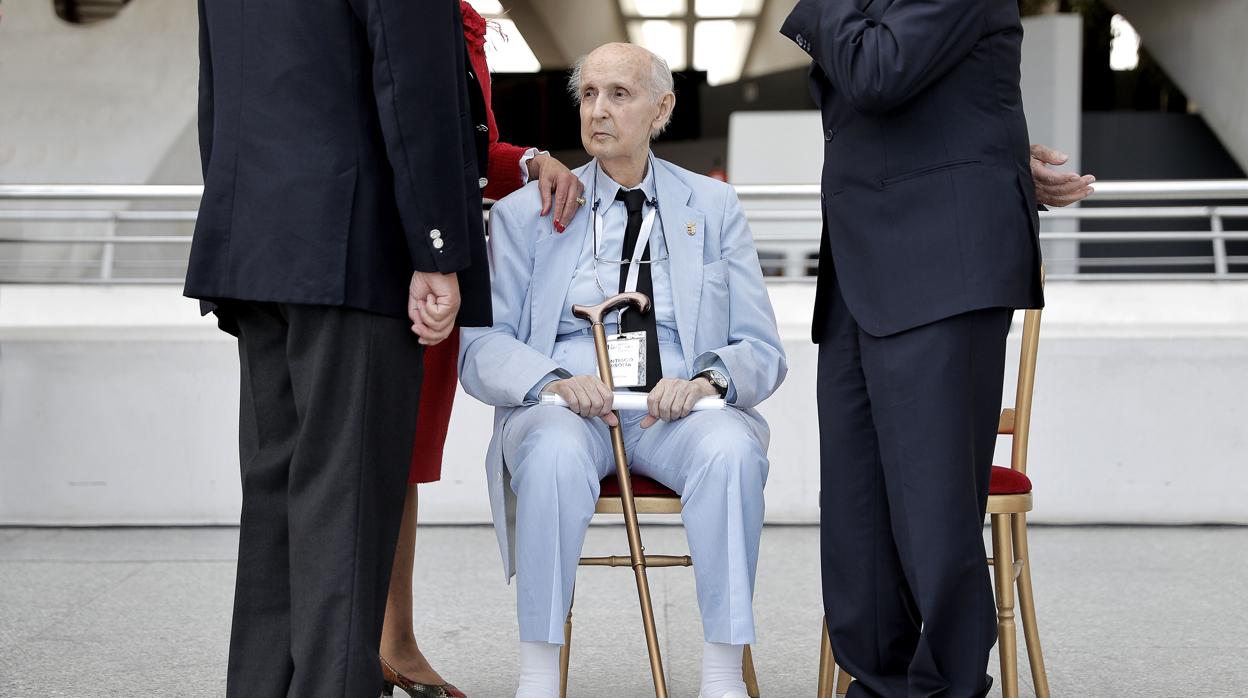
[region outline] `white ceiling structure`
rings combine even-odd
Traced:
[[[604,43],[622,41],[638,42],[665,57],[674,70],[690,68],[707,71],[710,84],[720,84],[808,65],[808,57],[777,31],[795,0],[468,0],[483,14],[497,21],[508,38],[490,32],[490,68],[497,72],[568,68],[576,59]],[[1248,64],[1248,0],[1190,0],[1180,3],[1163,0],[1107,0],[1109,4],[1126,16],[1157,60],[1198,104],[1210,125],[1243,166],[1248,167],[1248,90],[1243,89],[1243,66]],[[1134,52],[1131,47],[1116,45],[1116,59],[1128,60]],[[1137,40],[1134,35],[1119,38]]]
[[[734,82],[742,77],[804,65],[807,61],[805,55],[776,32],[792,3],[774,0],[468,0],[481,14],[497,23],[488,36],[487,52],[494,72],[519,72],[567,68],[580,56],[607,42],[628,41],[643,45],[664,57],[673,70],[697,69],[707,71],[710,85]],[[755,69],[755,64],[766,67],[762,70]]]

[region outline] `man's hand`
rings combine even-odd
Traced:
[[[419,336],[421,344],[429,346],[436,345],[450,335],[455,326],[455,321],[461,302],[456,273],[446,274],[418,271],[413,273],[409,288],[408,313],[412,323],[412,331]]]
[[[613,393],[598,376],[580,375],[571,378],[553,381],[545,386],[542,392],[554,393],[563,399],[572,411],[585,418],[601,417],[608,426],[616,426],[619,420],[612,411]]]
[[[640,423],[641,428],[648,428],[660,420],[667,421],[676,421],[687,416],[696,402],[703,397],[718,396],[718,392],[708,379],[701,377],[692,380],[672,379],[661,379],[649,393],[647,399],[648,413]]]
[[[1062,165],[1068,160],[1068,156],[1047,146],[1032,144],[1031,149],[1030,167],[1035,184],[1036,203],[1049,206],[1064,207],[1088,197],[1095,191],[1091,186],[1097,179],[1092,175],[1080,175],[1076,173],[1062,172],[1052,169],[1048,165]]]
[[[584,193],[584,184],[561,162],[547,154],[540,154],[530,159],[528,166],[531,180],[537,178],[542,199],[541,217],[554,212],[553,226],[561,234],[575,215],[580,205],[577,200]]]

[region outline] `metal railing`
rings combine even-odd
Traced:
[[[181,282],[202,187],[190,185],[0,185],[0,283],[148,284]],[[1098,182],[1092,206],[1043,211],[1041,239],[1052,279],[1107,280],[1248,279],[1248,226],[1227,225],[1228,221],[1248,221],[1248,180],[1190,180]],[[809,282],[816,263],[821,225],[820,191],[818,185],[737,185],[737,191],[752,228],[765,272],[775,281]],[[1199,243],[1201,252],[1079,256],[1080,244]],[[1076,225],[1088,221],[1101,228],[1111,221],[1116,225],[1110,230],[1075,230]],[[1148,266],[1149,272],[1122,273],[1112,270]],[[1140,229],[1141,222],[1165,225],[1165,230]],[[1245,205],[1227,205],[1223,202],[1241,200]]]

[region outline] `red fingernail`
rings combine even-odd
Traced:
[[[554,224],[555,229],[560,233],[563,233],[565,230],[565,226],[560,222],[556,220]]]

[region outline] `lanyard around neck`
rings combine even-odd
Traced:
[[[657,196],[647,202],[651,205],[651,209],[644,219],[631,255],[627,261],[629,268],[624,288],[625,292],[635,291],[638,284],[643,255],[649,241],[658,209]],[[601,200],[596,197],[597,184],[600,173],[598,164],[595,160],[595,171],[593,181],[594,190],[591,194],[593,201],[591,212],[593,237],[593,262],[595,283],[605,297],[609,295],[598,277],[598,267],[602,241],[604,237],[602,216],[599,215]],[[624,309],[622,307],[617,313],[617,327],[622,327]],[[649,164],[649,172],[654,173],[652,160]]]
[[[641,261],[650,238],[658,208],[653,205],[643,220],[637,239],[631,254],[627,260],[629,268],[623,292],[631,292],[636,290],[638,284]],[[601,246],[604,236],[603,229],[603,218],[597,214],[598,202],[595,202],[593,213],[594,221],[594,244],[595,266],[601,254]]]

